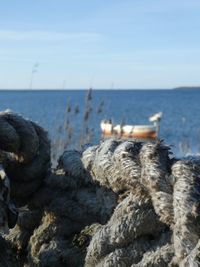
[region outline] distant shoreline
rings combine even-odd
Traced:
[[[200,86],[182,86],[174,88],[174,90],[200,90]]]

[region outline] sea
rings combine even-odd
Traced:
[[[37,122],[48,131],[51,140],[59,139],[60,137],[64,138],[68,135],[67,130],[71,129],[71,148],[75,147],[77,142],[78,137],[84,127],[91,129],[92,135],[90,143],[96,144],[100,141],[101,137],[100,123],[102,119],[111,119],[116,124],[123,123],[127,124],[140,125],[149,124],[149,117],[153,114],[159,112],[163,113],[160,128],[159,138],[172,148],[171,149],[177,157],[181,157],[187,154],[198,154],[200,151],[200,90],[149,90],[92,90],[88,96],[88,90],[0,90],[0,110],[3,111],[9,109],[24,116],[25,117]],[[69,127],[65,127],[67,123]]]

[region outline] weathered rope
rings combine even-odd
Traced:
[[[168,147],[159,142],[155,143],[140,144],[132,142],[125,142],[123,143],[109,140],[92,150],[86,150],[83,155],[83,163],[87,158],[85,166],[94,178],[96,180],[120,194],[121,190],[131,191],[128,195],[117,207],[108,223],[101,228],[94,236],[88,248],[85,266],[118,266],[118,261],[120,266],[131,266],[121,252],[137,241],[140,236],[147,239],[149,245],[149,236],[159,235],[163,232],[173,231],[173,241],[166,239],[162,246],[158,247],[154,250],[152,246],[144,251],[137,250],[138,255],[144,254],[139,264],[138,256],[135,258],[129,254],[129,259],[131,259],[133,266],[169,266],[169,264],[180,266],[187,262],[193,258],[197,258],[198,251],[197,246],[200,235],[199,209],[200,203],[200,162],[197,158],[188,160],[176,161],[170,158],[170,152]],[[132,194],[133,200],[130,206],[133,209],[137,202],[142,205],[137,209],[137,214],[133,214],[132,219],[130,222],[131,208],[128,213],[126,204]],[[142,215],[148,213],[142,204],[143,202],[152,205],[152,211],[149,218],[143,223]],[[121,207],[121,211],[118,215],[118,207]],[[164,223],[159,227],[158,221]],[[116,163],[116,155],[120,157]],[[146,226],[150,232],[146,233]],[[138,150],[133,148],[138,146]],[[87,163],[90,162],[89,169]],[[151,210],[150,205],[147,210]],[[150,227],[155,225],[155,229]],[[133,228],[136,232],[131,232]],[[131,173],[134,172],[135,176]]]
[[[0,228],[5,230],[7,223],[9,228],[12,228],[7,243],[8,251],[10,245],[18,244],[19,247],[25,249],[25,245],[28,241],[35,227],[39,224],[40,220],[36,220],[31,214],[39,211],[33,211],[28,209],[28,221],[21,218],[25,217],[23,212],[19,211],[19,216],[17,225],[13,228],[16,222],[17,220],[17,212],[14,206],[10,201],[10,197],[18,206],[27,205],[31,197],[41,186],[50,168],[50,142],[45,131],[35,123],[9,111],[0,113],[0,183]],[[0,266],[7,266],[11,267],[16,265],[12,265],[7,254],[2,254],[0,258]],[[30,227],[31,219],[33,224],[32,228]],[[2,242],[0,245],[6,242],[2,238]],[[3,244],[0,250],[3,253]],[[14,236],[11,234],[15,232]]]
[[[21,116],[8,111],[9,112],[0,112],[0,148],[4,153],[4,157],[6,154],[6,161],[4,160],[3,164],[5,169],[8,176],[11,181],[11,196],[16,200],[22,201],[27,198],[38,189],[42,182],[46,174],[50,167],[50,142],[45,131],[39,126],[33,122],[25,119]]]
[[[175,255],[177,257],[173,260],[176,262],[180,262],[187,257],[194,249],[199,241],[200,235],[200,160],[193,159],[189,160],[180,161],[176,162],[172,167],[172,172],[175,178],[174,193],[173,203],[174,211],[174,220],[175,222],[173,235],[174,243]]]
[[[4,170],[3,166],[0,163],[0,232],[3,233],[8,231],[8,228],[13,228],[16,223],[17,219],[17,215],[18,215],[17,211],[15,207],[10,200],[10,183],[9,179]]]
[[[81,159],[81,153],[77,151],[68,151],[63,154],[59,161],[59,168],[47,176],[43,184],[35,194],[34,193],[27,203],[28,205],[27,210],[22,210],[19,215],[18,224],[12,229],[7,237],[8,242],[11,243],[18,253],[23,256],[22,259],[27,258],[30,266],[40,266],[41,261],[44,266],[63,266],[64,262],[68,266],[81,266],[84,260],[86,248],[79,248],[79,241],[75,246],[74,236],[80,233],[84,227],[93,223],[98,222],[102,224],[106,223],[111,215],[116,204],[116,197],[115,193],[108,189],[100,187],[93,182],[91,177],[88,172],[84,169]]]
[[[12,196],[19,202],[27,205],[19,211],[18,223],[6,237],[7,245],[11,245],[17,251],[21,266],[32,267],[49,266],[62,267],[66,266],[79,267],[137,267],[177,266],[181,267],[192,266],[199,266],[200,252],[200,221],[199,217],[200,197],[200,161],[198,157],[176,160],[171,156],[169,147],[160,142],[154,143],[144,143],[116,140],[107,140],[99,145],[87,148],[84,152],[72,151],[67,151],[61,156],[57,169],[48,173],[50,152],[48,139],[45,132],[36,124],[11,113],[1,113],[0,118],[0,145],[3,168],[10,179]],[[26,148],[29,142],[31,149]]]

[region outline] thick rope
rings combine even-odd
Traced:
[[[5,169],[8,176],[11,181],[11,195],[16,201],[21,202],[26,202],[26,198],[27,198],[38,189],[42,182],[46,174],[50,167],[50,142],[45,131],[39,126],[33,122],[25,119],[21,116],[8,111],[9,112],[0,112],[0,149],[4,152],[4,156],[6,159],[3,163]]]
[[[168,147],[159,142],[155,144],[151,143],[141,144],[130,142],[119,143],[109,140],[92,150],[86,150],[83,155],[83,163],[86,160],[85,166],[94,178],[116,192],[120,193],[122,189],[130,191],[128,195],[117,207],[108,223],[101,228],[94,236],[88,248],[85,264],[85,266],[118,266],[118,261],[120,266],[139,266],[165,266],[174,265],[181,266],[193,258],[197,259],[198,250],[197,247],[200,235],[199,209],[200,203],[200,185],[199,181],[200,173],[200,162],[197,158],[188,160],[176,161],[170,158],[170,152]],[[147,244],[150,244],[149,236],[154,239],[158,236],[170,231],[171,228],[173,240],[167,239],[161,245],[156,247],[155,252],[152,245],[144,251],[138,246],[137,254],[144,256],[139,261],[137,256],[129,255],[132,262],[127,263],[127,258],[120,254],[123,250],[128,251],[129,245],[139,241],[140,236],[147,239]],[[131,196],[133,199],[127,213],[127,205]],[[143,222],[143,215],[148,216],[148,211],[152,211],[146,221]],[[136,214],[133,212],[134,206],[140,203],[136,210]],[[146,211],[143,203],[150,203]],[[119,159],[116,164],[116,159],[119,154]],[[121,212],[117,214],[120,206]],[[132,149],[137,146],[139,149]],[[88,162],[91,162],[88,169]],[[146,232],[146,227],[150,231]],[[123,147],[122,151],[119,147]],[[132,175],[132,170],[135,175]]]
[[[16,115],[9,113],[1,113],[0,118],[0,147],[2,151],[2,165],[10,179],[12,196],[20,203],[27,204],[19,212],[18,222],[6,238],[7,242],[17,251],[21,266],[32,267],[49,266],[62,267],[66,266],[79,267],[112,267],[117,266],[121,267],[192,266],[199,266],[200,250],[200,222],[199,218],[200,196],[200,161],[198,157],[176,160],[170,153],[170,149],[161,142],[144,144],[136,142],[116,140],[107,140],[99,145],[87,148],[84,152],[72,151],[66,151],[60,159],[57,169],[48,174],[49,162],[49,142],[45,133],[39,126]],[[32,148],[27,150],[28,138],[32,138],[29,144]],[[6,131],[10,132],[6,137]]]

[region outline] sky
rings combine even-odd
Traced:
[[[1,1],[0,16],[0,89],[86,89],[91,86],[95,88],[106,89],[141,89],[150,88],[154,89],[171,88],[179,86],[200,86],[200,0],[91,0],[8,0]]]

